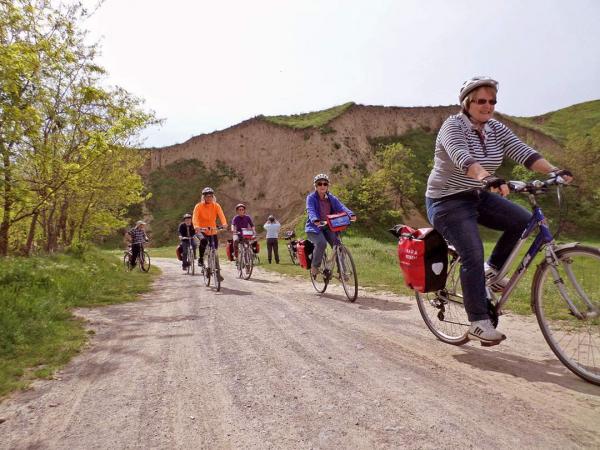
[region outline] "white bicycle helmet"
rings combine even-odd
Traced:
[[[318,174],[314,177],[313,182],[315,184],[319,181],[321,180],[329,182],[329,178],[327,174],[321,173],[319,174]]]
[[[459,103],[463,104],[463,101],[468,95],[470,93],[477,88],[483,86],[493,87],[497,92],[499,88],[499,83],[495,80],[489,77],[485,76],[476,76],[466,81],[465,81],[459,92]]]
[[[202,191],[202,195],[209,194],[214,194],[214,190],[213,189],[209,187],[205,187]]]

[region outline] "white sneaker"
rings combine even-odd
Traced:
[[[483,320],[475,321],[471,322],[468,334],[469,334],[469,337],[480,340],[484,344],[497,344],[507,338],[504,334],[494,328],[490,319],[485,319]]]
[[[500,280],[495,280],[498,274],[498,270],[488,265],[487,261],[484,265],[484,268],[486,283],[494,292],[502,292],[506,287],[510,281],[508,277],[506,276]]]

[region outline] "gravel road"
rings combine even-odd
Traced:
[[[0,449],[89,449],[156,448],[173,449],[270,448],[329,449],[352,448],[600,448],[600,388],[584,382],[564,368],[547,347],[533,319],[511,316],[503,317],[502,328],[509,338],[503,344],[489,349],[473,343],[458,348],[441,343],[427,331],[412,300],[387,294],[361,291],[356,304],[347,303],[341,289],[335,286],[325,295],[316,295],[308,279],[284,277],[258,269],[249,281],[236,279],[232,266],[225,267],[223,288],[219,294],[202,285],[202,278],[184,275],[175,260],[157,259],[164,274],[156,281],[153,292],[134,303],[78,311],[95,333],[88,347],[52,380],[36,382],[31,390],[15,394],[0,405]]]

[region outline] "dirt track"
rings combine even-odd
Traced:
[[[548,348],[533,320],[507,316],[501,325],[509,340],[489,350],[473,344],[455,348],[437,341],[424,327],[413,300],[362,292],[355,304],[346,303],[340,288],[318,297],[307,280],[285,278],[259,270],[250,281],[237,280],[229,266],[221,294],[202,286],[200,277],[186,277],[173,260],[160,260],[163,273],[152,292],[140,302],[80,311],[96,334],[89,347],[51,381],[37,382],[32,390],[17,394],[0,405],[0,448],[191,448],[513,448],[600,447],[600,389],[577,378],[561,365]]]

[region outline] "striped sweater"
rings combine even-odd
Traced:
[[[529,168],[537,160],[542,157],[536,151],[518,139],[510,129],[496,120],[490,119],[485,125],[482,133],[478,132],[465,114],[461,113],[449,117],[443,124],[437,136],[435,149],[434,166],[428,179],[426,196],[430,198],[440,198],[481,186],[480,182],[467,176],[466,172],[473,163],[478,162],[492,175],[502,163],[505,156]]]

